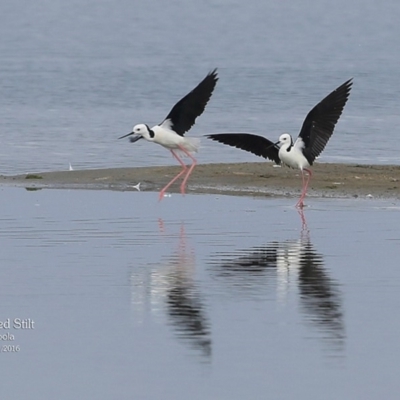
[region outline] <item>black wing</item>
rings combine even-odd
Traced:
[[[322,152],[331,136],[344,108],[349,96],[352,85],[352,79],[350,79],[328,95],[309,112],[304,121],[299,137],[304,144],[303,153],[311,164],[315,159]]]
[[[212,94],[218,80],[216,68],[214,69],[189,93],[178,102],[171,110],[167,117],[160,125],[173,130],[177,133],[182,136],[194,125],[196,118],[202,114]]]
[[[218,134],[207,135],[207,138],[217,141],[221,143],[235,147],[250,152],[254,154],[271,160],[278,164],[281,162],[278,155],[279,149],[274,143],[264,137],[252,134],[244,133],[224,133]]]

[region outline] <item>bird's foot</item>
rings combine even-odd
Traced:
[[[167,197],[171,197],[171,194],[166,192],[167,191],[163,190],[159,193],[159,203],[163,198]]]
[[[180,187],[180,193],[184,196],[186,194],[185,191],[185,185],[182,184]]]
[[[161,190],[159,194],[159,202],[162,201],[165,196],[165,191],[163,190]]]

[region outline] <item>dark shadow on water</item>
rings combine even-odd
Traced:
[[[141,299],[142,302],[147,302],[157,303],[154,294],[158,292],[158,304],[164,309],[163,314],[167,314],[168,322],[173,328],[178,338],[182,340],[201,353],[202,357],[210,358],[212,354],[212,347],[210,323],[207,317],[200,290],[195,280],[196,259],[193,249],[188,245],[183,223],[180,227],[179,237],[167,233],[163,222],[160,218],[159,223],[160,234],[169,239],[177,239],[178,244],[172,254],[162,259],[160,263],[153,267],[147,265],[144,273],[149,276],[144,280],[139,278],[140,290],[147,285],[146,294],[147,299]],[[138,279],[133,274],[131,279]]]
[[[280,241],[274,241],[262,246],[226,253],[216,253],[210,263],[212,275],[218,279],[222,279],[234,296],[242,296],[256,298],[264,298],[271,295],[271,292],[276,293],[277,301],[284,301],[290,292],[298,293],[300,306],[306,323],[316,327],[322,340],[327,342],[330,349],[336,351],[342,351],[344,347],[346,338],[341,294],[338,283],[330,277],[328,272],[324,266],[324,259],[322,254],[318,253],[311,241],[309,232],[303,212],[299,211],[303,223],[299,239]]]
[[[201,349],[204,355],[211,356],[211,348],[210,327],[205,312],[201,297],[201,293],[194,280],[195,260],[194,252],[187,245],[187,240],[185,234],[184,227],[182,224],[181,228],[178,249],[172,256],[168,258],[167,264],[172,267],[166,275],[169,286],[167,290],[167,310],[171,323],[179,337],[188,340],[195,347]]]

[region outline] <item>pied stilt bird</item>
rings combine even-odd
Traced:
[[[167,189],[178,179],[184,175],[180,188],[182,194],[185,194],[185,189],[186,183],[195,166],[198,161],[190,154],[197,151],[199,147],[199,139],[195,138],[185,138],[184,134],[194,125],[196,118],[202,114],[212,94],[218,80],[216,68],[214,69],[189,93],[176,103],[162,123],[151,128],[146,124],[139,124],[134,126],[131,132],[119,138],[120,139],[133,135],[129,140],[133,143],[143,138],[151,142],[157,143],[170,150],[173,156],[181,164],[182,170],[160,191],[159,200],[163,198]],[[192,160],[191,167],[187,167],[176,151],[181,151]]]
[[[274,143],[264,137],[252,134],[244,133],[227,133],[206,135],[207,137],[218,142],[251,152],[257,155],[271,160],[278,164],[283,164],[292,168],[297,168],[301,170],[303,183],[301,195],[295,207],[304,207],[304,200],[312,173],[309,168],[324,149],[334,130],[335,126],[341,115],[349,96],[352,85],[352,78],[333,91],[320,102],[307,114],[298,137],[294,143],[290,134],[284,133],[280,136],[278,141]],[[307,180],[304,176],[304,171],[307,172]]]

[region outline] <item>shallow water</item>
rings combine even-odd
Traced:
[[[303,219],[293,207],[296,199],[270,199],[205,195],[172,196],[157,204],[157,193],[52,190],[34,191],[0,187],[0,333],[1,398],[188,399],[238,399],[251,398],[398,399],[399,385],[398,307],[400,296],[398,201],[308,199]],[[355,77],[350,100],[320,161],[398,164],[399,143],[390,136],[400,124],[398,108],[399,87],[400,3],[392,0],[382,4],[371,0],[291,2],[215,0],[197,3],[85,0],[25,1],[3,3],[0,19],[2,66],[0,70],[0,174],[44,171],[78,169],[162,165],[175,163],[167,150],[143,141],[133,145],[116,139],[137,123],[159,124],[173,105],[216,66],[221,77],[204,115],[199,118],[189,135],[194,137],[213,132],[251,131],[276,139],[284,130],[296,135],[307,112],[328,93],[350,77]],[[204,139],[198,157],[199,162],[259,161],[257,157]],[[24,330],[11,326],[14,322],[25,323]]]
[[[400,88],[399,52],[400,44],[400,3],[396,0],[386,0],[384,5],[373,0],[335,1],[320,0],[283,2],[255,0],[249,2],[213,0],[197,3],[154,0],[150,2],[121,0],[37,1],[22,1],[4,3],[0,17],[2,66],[0,70],[0,173],[5,174],[60,170],[89,168],[127,167],[172,164],[176,162],[166,149],[143,141],[133,144],[116,138],[130,131],[135,123],[159,124],[181,97],[187,93],[213,68],[219,67],[220,80],[205,113],[197,121],[189,136],[220,132],[256,132],[274,140],[285,130],[296,136],[308,111],[325,96],[350,77],[354,77],[354,88],[334,134],[321,158],[324,162],[399,163],[400,141],[391,138],[400,124],[398,108]],[[256,156],[203,139],[198,159],[200,163],[261,160]]]
[[[1,340],[1,346],[20,346],[19,352],[1,352],[2,397],[39,399],[48,398],[186,399],[189,392],[193,398],[241,399],[246,398],[336,398],[396,399],[400,388],[398,379],[400,350],[398,344],[400,287],[399,256],[400,231],[398,225],[400,204],[387,201],[309,199],[303,217],[292,207],[296,199],[271,199],[206,195],[174,195],[157,204],[157,193],[51,190],[29,191],[4,187],[0,192],[0,321],[19,319],[34,321],[33,329],[5,329],[0,333],[14,335],[14,340]]]

